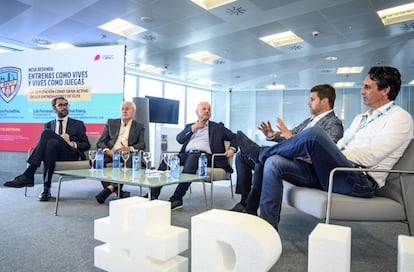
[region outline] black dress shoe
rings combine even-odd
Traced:
[[[234,207],[230,209],[230,211],[241,212],[243,212],[245,210],[245,206],[243,206],[240,202],[238,203],[237,203]]]
[[[130,192],[126,191],[121,191],[120,194],[120,198],[126,198],[130,197]]]
[[[38,199],[40,201],[49,201],[51,197],[50,188],[46,187],[44,187],[43,191],[39,194]]]
[[[97,195],[95,197],[98,203],[103,204],[108,197],[108,196],[112,194],[112,191],[110,189],[106,188],[103,190]]]
[[[151,200],[155,200],[159,198],[153,195],[151,195]],[[142,196],[144,198],[148,198],[148,193]]]
[[[34,185],[34,177],[32,177],[30,178],[24,175],[20,175],[16,177],[15,176],[14,180],[5,182],[3,185],[7,187],[19,188],[28,187],[33,187]]]
[[[261,150],[261,147],[247,137],[243,132],[239,131],[237,131],[236,137],[237,143],[241,152],[250,159],[257,163],[259,162],[258,158]]]

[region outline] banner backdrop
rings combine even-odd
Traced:
[[[27,151],[29,147],[34,147],[38,137],[45,123],[56,117],[51,105],[51,100],[57,96],[65,96],[69,102],[69,116],[85,122],[88,135],[100,135],[107,118],[120,118],[120,105],[123,99],[125,54],[125,46],[121,45],[115,46],[106,46],[52,50],[37,50],[0,54],[0,151]]]

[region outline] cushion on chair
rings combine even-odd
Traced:
[[[334,193],[332,196],[331,219],[344,220],[375,221],[403,221],[407,219],[405,215],[400,183],[399,174],[390,174],[387,178],[385,186],[376,192],[374,198],[365,198],[353,197]],[[327,201],[327,192],[320,190],[296,186],[288,182],[284,181],[284,189],[283,202],[295,208],[320,219],[325,219],[326,215]],[[414,175],[404,176],[404,181],[407,199],[408,221],[414,221],[413,217],[414,211]],[[414,165],[414,141],[412,140],[403,155],[393,168],[395,170],[411,170]]]
[[[333,198],[331,212],[331,219],[366,221],[400,221],[405,220],[404,208],[400,203],[392,199],[384,197],[362,198],[349,196],[338,194],[333,194]],[[327,192],[321,190],[296,186],[290,183],[284,181],[284,189],[283,202],[301,211],[320,219],[326,219]]]

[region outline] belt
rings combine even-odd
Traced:
[[[194,149],[196,150],[191,150],[186,153],[205,153],[207,152],[200,150],[198,150]]]

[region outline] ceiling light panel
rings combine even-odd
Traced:
[[[99,26],[98,27],[98,28],[117,34],[121,36],[128,37],[147,31],[145,30],[148,30],[137,25],[131,23],[125,20],[118,18],[113,20]]]
[[[208,10],[228,4],[237,1],[235,0],[190,0],[205,9]]]
[[[364,67],[362,66],[356,66],[352,67],[338,67],[336,73],[339,74],[354,74],[361,73]]]
[[[210,62],[221,58],[220,56],[213,54],[207,51],[201,51],[191,54],[185,56],[185,57],[201,62]]]
[[[377,12],[378,15],[381,19],[384,25],[388,25],[407,21],[412,20],[414,20],[414,3],[410,3],[408,4],[407,4],[391,8],[378,11]]]
[[[283,84],[268,84],[270,85],[266,85],[266,89],[271,90],[281,90],[285,89],[285,85]]]
[[[287,45],[292,44],[303,42],[303,40],[294,33],[292,31],[289,31],[285,32],[274,34],[268,36],[262,37],[259,39],[274,47],[278,47]]]
[[[335,88],[346,87],[353,87],[355,83],[356,82],[335,82],[334,85]]]

